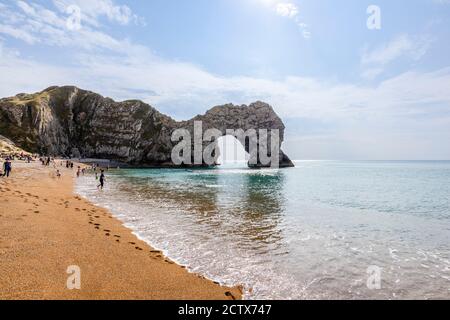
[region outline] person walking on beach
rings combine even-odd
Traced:
[[[4,163],[4,172],[3,176],[5,177],[9,177],[10,175],[10,173],[12,169],[12,164],[9,159],[8,157]]]
[[[100,183],[97,187],[97,188],[101,188],[99,189],[103,190],[104,186],[105,179],[104,170],[101,170],[101,174],[99,179]]]

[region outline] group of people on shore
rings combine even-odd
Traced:
[[[104,169],[100,169],[100,175],[97,169],[100,168],[99,164],[94,163],[89,167],[83,167],[79,165],[78,165],[76,169],[76,177],[79,178],[84,175],[89,171],[94,173],[95,175],[95,179],[99,181],[97,188],[103,190],[106,179],[105,175],[105,171]],[[65,167],[68,169],[73,169],[75,164],[72,161],[68,160],[65,162]],[[61,162],[61,166],[64,166],[64,162]],[[60,177],[60,174],[57,176]],[[57,170],[58,172],[59,174],[59,170]]]
[[[22,153],[11,153],[3,154],[5,153],[0,154],[0,173],[0,177],[6,177],[6,178],[10,177],[12,170],[12,162],[16,160],[23,161],[27,163],[31,163],[33,161],[37,158],[37,155],[33,155],[28,153],[20,152]],[[3,162],[1,159],[4,159]]]
[[[99,164],[93,164],[87,168],[85,167],[77,166],[76,176],[78,178],[85,175],[87,171],[93,172],[95,175],[95,179],[99,181],[99,183],[96,188],[103,190],[105,183],[106,179],[105,175],[105,171],[104,169],[100,169],[99,171],[96,169],[100,168]],[[72,162],[69,166],[73,168],[73,163]],[[109,170],[109,167],[106,169]]]
[[[23,153],[2,153],[0,154],[0,158],[4,159],[8,158],[12,161],[15,160],[25,161],[25,162],[29,163],[38,156],[21,152]]]
[[[32,163],[30,162],[37,157],[29,154],[26,154],[22,152],[23,153],[5,154],[7,155],[3,154],[0,155],[0,159],[4,159],[3,163],[1,164],[0,171],[0,177],[6,177],[6,178],[10,177],[12,170],[12,161],[17,160],[24,161],[28,163]]]
[[[0,177],[10,177],[12,169],[12,161],[16,159],[18,160],[25,161],[30,164],[34,159],[37,160],[38,156],[33,157],[29,155],[22,155],[11,155],[6,157],[4,162],[2,166],[3,172],[0,172]],[[103,190],[106,180],[105,173],[105,169],[96,170],[101,167],[97,164],[94,164],[89,168],[77,166],[76,176],[79,177],[82,175],[84,176],[87,170],[93,171],[95,174],[95,178],[99,183],[96,188]],[[49,166],[53,165],[56,170],[56,177],[60,179],[62,175],[60,169],[58,169],[56,159],[48,156],[44,157],[40,156],[39,160],[43,166]],[[75,163],[69,160],[59,162],[61,167],[66,167],[66,169],[74,169]]]
[[[72,161],[68,160],[67,160],[65,164],[66,168],[69,169],[69,168],[73,169],[74,167],[74,163]],[[63,164],[65,163],[61,162],[61,166],[65,165]]]
[[[100,176],[99,173],[97,170],[100,166],[97,164],[93,164],[90,169],[95,173],[95,179],[99,181],[99,183],[97,186],[97,188],[103,190],[106,179],[105,175],[105,171],[104,169],[100,169]],[[80,167],[79,167],[77,175],[78,177],[80,173],[83,175],[85,174],[85,169],[82,169],[81,172],[80,171]],[[106,169],[109,170],[109,167]]]

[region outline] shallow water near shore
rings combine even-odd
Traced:
[[[253,170],[246,168],[245,163],[227,164],[220,168],[207,170],[178,170],[162,169],[110,170],[107,174],[107,188],[103,191],[97,190],[94,175],[87,175],[77,180],[76,191],[93,202],[108,209],[140,237],[156,248],[163,250],[168,257],[196,272],[227,285],[245,285],[247,299],[450,299],[450,162],[391,162],[297,161],[296,168],[279,170]],[[381,289],[369,289],[367,283],[369,276],[367,269],[372,266],[381,267]]]

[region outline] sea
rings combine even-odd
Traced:
[[[114,169],[107,172],[106,188],[102,191],[97,189],[97,181],[92,173],[77,179],[76,189],[77,193],[98,205],[108,209],[140,238],[189,270],[225,285],[242,285],[245,292],[245,299],[313,299],[450,299],[450,161],[295,161],[296,167],[287,169],[248,169],[245,162],[232,162],[213,169]]]

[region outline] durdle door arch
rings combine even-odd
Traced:
[[[214,128],[223,136],[228,134],[227,130],[256,130],[258,134],[257,150],[261,149],[260,130],[268,130],[268,141],[271,141],[271,133],[276,131],[279,138],[278,144],[278,168],[292,167],[293,163],[280,148],[284,138],[285,126],[271,106],[262,102],[239,106],[229,104],[215,107],[204,114],[187,121],[179,122],[161,113],[151,106],[139,100],[131,100],[118,102],[95,93],[70,86],[64,87],[51,87],[35,94],[20,94],[14,97],[0,100],[0,133],[20,147],[30,152],[64,156],[70,155],[73,150],[78,150],[81,157],[107,159],[137,167],[177,167],[172,160],[172,149],[177,145],[177,141],[171,141],[174,131],[182,129],[194,133],[194,123],[202,122],[202,134]],[[259,157],[251,167],[266,167]],[[251,145],[243,140],[245,150],[250,153]],[[270,150],[267,155],[273,156]]]

